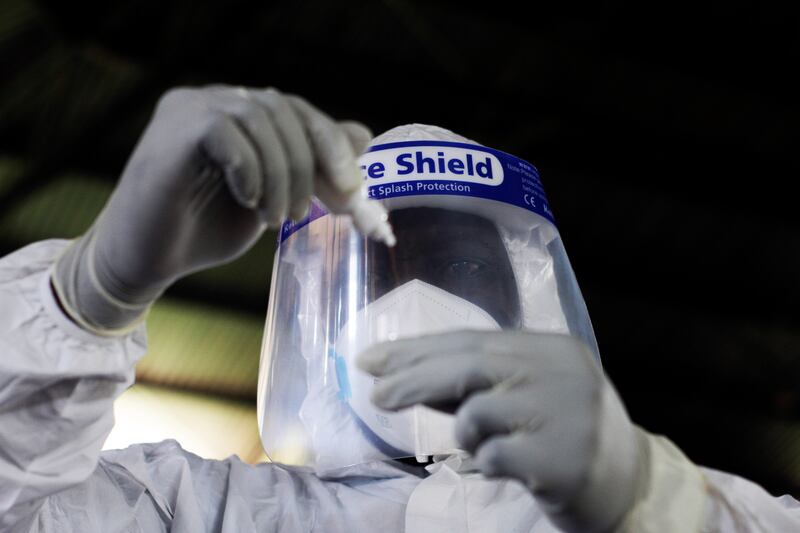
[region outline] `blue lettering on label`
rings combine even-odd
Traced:
[[[375,179],[383,178],[385,171],[385,167],[383,163],[379,162],[371,163],[368,168],[366,165],[361,165],[359,167],[362,171],[366,171],[366,175],[370,178]]]
[[[399,167],[403,167],[397,171],[397,175],[406,175],[410,174],[414,171],[414,167],[413,163],[409,163],[406,159],[410,159],[414,156],[408,153],[404,153],[397,156],[396,161]]]
[[[396,174],[403,176],[411,174],[451,174],[473,176],[490,180],[494,179],[492,162],[490,156],[482,157],[476,161],[472,153],[466,153],[464,160],[456,155],[446,156],[444,152],[437,152],[436,158],[428,156],[422,151],[399,153],[395,159],[397,167]],[[366,170],[366,177],[373,179],[383,178],[386,167],[381,163],[372,163]],[[361,165],[363,171],[365,166]]]

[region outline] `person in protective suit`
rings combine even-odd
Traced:
[[[562,531],[779,532],[800,531],[800,505],[790,497],[773,498],[757,485],[732,475],[695,466],[667,439],[650,434],[631,423],[616,392],[598,367],[593,349],[575,335],[538,333],[519,328],[521,306],[515,303],[515,288],[497,240],[487,236],[487,251],[495,247],[495,261],[451,261],[444,271],[416,266],[387,246],[370,252],[374,261],[391,265],[392,274],[369,288],[377,300],[413,278],[442,288],[483,309],[501,326],[500,330],[447,332],[380,343],[359,354],[358,366],[380,379],[371,395],[375,405],[389,412],[416,405],[447,406],[455,415],[455,438],[468,455],[455,455],[422,468],[391,460],[358,464],[323,475],[271,463],[249,466],[234,457],[223,461],[204,460],[169,440],[100,453],[113,422],[112,401],[134,381],[134,365],[146,352],[144,321],[147,310],[174,281],[190,273],[235,259],[249,249],[267,227],[276,227],[284,218],[303,219],[313,194],[333,213],[349,216],[357,231],[403,250],[415,244],[432,257],[431,240],[412,228],[417,219],[435,220],[442,212],[396,211],[393,221],[398,229],[395,240],[380,203],[365,200],[355,158],[367,147],[372,134],[361,124],[336,122],[301,98],[271,90],[213,87],[170,90],[161,100],[105,208],[87,233],[73,242],[52,240],[36,243],[0,259],[0,531],[156,532],[369,531]],[[462,224],[488,236],[495,230],[486,220],[463,215]],[[479,289],[460,281],[472,275],[489,276]]]

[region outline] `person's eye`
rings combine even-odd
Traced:
[[[486,264],[480,261],[468,259],[458,259],[460,260],[449,261],[445,267],[445,274],[452,277],[463,278],[472,278],[480,276],[486,272],[488,268]]]

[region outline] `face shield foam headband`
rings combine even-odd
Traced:
[[[347,219],[329,215],[317,204],[304,222],[283,225],[275,261],[259,378],[258,413],[262,442],[271,460],[323,473],[354,464],[418,455],[438,455],[456,452],[452,416],[420,406],[393,414],[376,409],[368,399],[375,381],[354,366],[355,356],[375,342],[464,329],[522,329],[576,335],[596,349],[589,319],[534,167],[512,156],[474,144],[440,128],[417,125],[397,128],[377,138],[360,161],[371,199],[385,203],[398,241],[394,249],[369,241],[355,233]]]

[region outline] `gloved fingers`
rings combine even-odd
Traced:
[[[396,238],[392,228],[388,221],[389,217],[386,209],[380,202],[374,201],[363,201],[357,203],[350,211],[350,215],[354,226],[360,233],[369,237],[374,240],[385,243],[390,248],[396,244]]]
[[[396,243],[396,239],[390,225],[388,223],[388,213],[382,204],[378,202],[358,202],[350,212],[354,226],[360,233],[378,241],[386,243],[390,247]],[[339,124],[346,133],[357,158],[366,151],[373,137],[372,132],[364,125],[355,121],[340,121]]]
[[[373,135],[369,128],[360,122],[352,121],[340,121],[339,124],[348,137],[354,152],[357,157],[364,153],[367,149],[373,137]]]
[[[387,374],[374,385],[372,400],[377,406],[389,410],[397,410],[417,404],[425,404],[441,410],[448,410],[451,406],[459,404],[474,392],[490,389],[501,384],[508,387],[516,386],[518,382],[523,381],[514,366],[506,364],[502,357],[496,357],[481,351],[438,354],[425,357],[406,367]]]
[[[290,101],[304,123],[306,131],[311,139],[319,172],[314,182],[315,194],[332,213],[350,215],[356,229],[361,233],[375,240],[382,241],[388,246],[394,246],[396,239],[388,219],[388,214],[383,206],[367,201],[365,187],[361,173],[358,168],[357,156],[366,148],[372,136],[370,131],[363,125],[353,122],[337,123],[303,99],[296,96],[289,96]]]
[[[596,373],[601,372],[590,349],[577,338],[567,335],[514,330],[510,331],[460,330],[376,344],[367,348],[358,356],[357,363],[366,371],[378,377],[415,362],[432,354],[457,354],[465,352],[477,351],[484,354],[493,361],[498,361],[502,358],[516,361],[513,365],[519,368],[523,365],[542,372],[581,370]]]
[[[527,387],[511,389],[501,384],[492,389],[473,394],[463,403],[456,413],[455,435],[462,448],[472,453],[488,439],[518,431],[532,433],[538,430],[544,423],[546,418],[537,408],[534,393]]]
[[[348,214],[353,202],[349,194],[338,190],[331,184],[328,181],[319,179],[314,181],[314,194],[327,208],[329,212],[336,214]]]
[[[260,217],[270,226],[276,226],[287,216],[289,199],[289,165],[282,140],[274,125],[267,109],[258,103],[251,91],[243,88],[221,89],[212,90],[212,106],[222,110],[231,116],[245,133],[258,154],[262,171],[263,188],[259,206]]]
[[[372,402],[380,408],[394,411],[420,403],[436,405],[456,401],[460,402],[466,394],[476,389],[491,387],[491,383],[482,372],[477,372],[472,369],[480,355],[474,354],[464,355],[464,365],[472,368],[469,372],[452,372],[454,364],[450,357],[432,356],[419,363],[390,374],[376,383],[372,391]]]
[[[289,101],[287,97],[274,88],[251,92],[257,101],[268,109],[273,119],[277,131],[282,141],[288,161],[290,179],[289,188],[289,213],[291,218],[296,221],[305,217],[308,211],[313,190],[314,166],[314,158],[310,141],[303,126],[301,119]]]
[[[543,431],[536,433],[515,432],[487,439],[475,452],[474,459],[477,466],[485,476],[514,478],[522,482],[542,504],[564,505],[587,481],[585,468],[571,468],[572,463],[584,464],[587,460],[575,454],[591,454],[591,450],[577,450],[557,437],[550,438]],[[620,490],[626,490],[623,485]]]
[[[388,222],[388,213],[380,202],[366,200],[354,201],[352,197],[334,189],[332,185],[323,180],[316,182],[315,195],[328,209],[331,213],[349,215],[355,229],[360,233],[374,240],[382,242],[391,247],[396,244],[396,239],[391,226]]]
[[[262,193],[261,169],[258,155],[249,139],[236,123],[223,113],[216,113],[210,120],[212,122],[202,140],[201,149],[210,160],[211,164],[222,171],[228,188],[235,200],[241,205],[248,208],[255,208]],[[196,188],[192,195],[194,203],[205,204],[214,193],[213,183],[208,183],[209,180],[199,180],[193,184]],[[203,172],[201,176],[213,176],[214,172]]]
[[[328,180],[334,190],[342,192],[353,192],[362,186],[363,181],[357,165],[356,156],[347,133],[335,121],[303,99],[297,96],[289,95],[288,99],[304,123],[305,129],[311,141],[322,178]]]
[[[449,354],[457,354],[486,350],[488,339],[495,333],[490,331],[470,330],[459,330],[444,333],[425,335],[417,337],[377,343],[367,348],[357,356],[356,363],[358,367],[378,378],[414,364],[419,361],[433,356]]]
[[[530,488],[531,482],[530,473],[536,471],[536,464],[539,460],[535,442],[530,435],[523,433],[513,433],[497,436],[486,440],[477,449],[474,455],[475,463],[484,475],[488,477],[508,477],[520,480]]]

